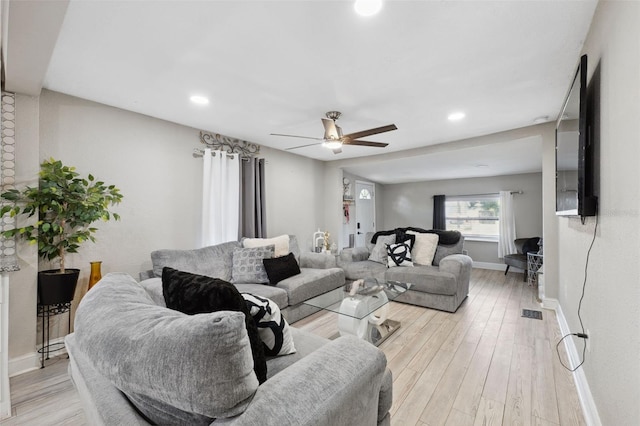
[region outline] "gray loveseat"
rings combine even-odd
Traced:
[[[354,280],[368,278],[375,278],[379,280],[393,280],[411,284],[411,288],[395,300],[397,301],[450,312],[455,312],[468,294],[470,277],[472,266],[472,259],[463,252],[464,236],[460,235],[456,243],[448,245],[438,243],[433,265],[417,265],[409,267],[397,267],[389,268],[384,264],[368,260],[375,245],[371,241],[374,234],[370,232],[365,235],[366,246],[342,250],[338,264],[345,272],[346,280]]]
[[[369,343],[350,336],[330,341],[295,328],[291,329],[297,353],[268,359],[268,380],[259,385],[254,373],[250,347],[242,313],[225,311],[208,314],[186,315],[158,304],[142,285],[125,273],[112,273],[106,275],[82,300],[76,312],[75,331],[64,339],[70,359],[69,370],[90,425],[146,425],[151,424],[130,401],[136,401],[136,407],[150,407],[168,415],[174,415],[176,411],[191,413],[200,421],[163,421],[159,424],[202,424],[201,416],[215,418],[210,424],[249,425],[263,424],[292,425],[388,425],[392,396],[392,378],[383,353]]]
[[[318,311],[318,309],[301,303],[304,301],[339,287],[345,284],[345,275],[343,270],[337,267],[335,256],[326,254],[307,252],[300,252],[295,235],[289,235],[289,251],[293,253],[299,264],[301,273],[281,281],[275,286],[260,284],[234,284],[240,292],[250,293],[271,299],[279,306],[282,314],[290,324]],[[159,282],[162,275],[162,269],[166,266],[183,271],[222,279],[226,281],[231,281],[232,273],[232,258],[234,249],[243,247],[241,242],[232,241],[216,245],[192,250],[158,250],[151,253],[153,269],[140,274],[141,280],[151,280]],[[161,294],[155,296],[162,298]]]

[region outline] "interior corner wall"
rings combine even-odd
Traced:
[[[640,255],[640,128],[638,121],[640,112],[640,2],[599,1],[583,51],[588,55],[589,81],[598,67],[600,72],[599,131],[599,202],[596,238],[589,260],[588,273],[581,313],[584,326],[589,336],[589,348],[583,368],[602,425],[636,425],[640,416],[640,277],[638,262]],[[582,292],[587,251],[591,242],[596,222],[596,218],[588,218],[584,226],[579,219],[560,218],[558,226],[559,244],[559,302],[571,332],[581,332],[577,311]],[[576,342],[581,351],[582,343]]]
[[[127,272],[137,279],[140,272],[151,268],[150,251],[163,248],[189,249],[198,247],[201,209],[201,174],[200,161],[192,156],[192,149],[200,146],[199,130],[132,112],[43,89],[40,98],[17,96],[17,147],[16,170],[19,180],[36,182],[40,161],[53,157],[73,166],[82,174],[91,173],[98,178],[121,189],[124,199],[114,210],[121,215],[121,221],[99,222],[95,244],[89,243],[82,247],[81,253],[68,255],[67,266],[81,269],[75,302],[87,291],[90,260],[102,260],[102,275],[112,271]],[[266,158],[267,226],[268,237],[286,233],[298,235],[302,249],[309,245],[313,231],[319,226],[323,227],[323,199],[324,167],[323,162],[263,147],[260,157]],[[35,248],[22,244],[20,250],[21,272],[12,273],[10,295],[10,358],[33,357],[36,343],[36,287],[38,269],[46,269],[50,265],[38,264]],[[59,330],[52,330],[52,338],[67,333],[66,320]],[[28,256],[23,253],[30,249]]]
[[[453,195],[496,193],[502,190],[523,191],[523,194],[514,194],[514,211],[516,218],[516,237],[523,237],[542,236],[543,227],[542,222],[542,173],[537,173],[477,178],[444,180],[385,185],[384,221],[385,229],[410,226],[431,229],[433,221],[433,196],[438,194]],[[465,248],[475,262],[495,264],[503,264],[502,260],[497,257],[497,243],[465,240]]]

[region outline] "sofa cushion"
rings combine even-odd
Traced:
[[[250,248],[238,248],[234,249],[232,259],[232,283],[252,283],[265,284],[270,282],[264,267],[263,260],[272,258],[274,253],[274,245],[258,247]]]
[[[245,318],[243,313],[224,311],[192,316],[155,305],[145,290],[130,275],[111,273],[104,276],[99,284],[84,296],[76,311],[75,324],[75,337],[78,348],[91,360],[95,369],[129,397],[143,414],[157,424],[210,424],[212,419],[234,416],[245,410],[258,387],[258,381],[253,370],[251,350],[245,326]]]
[[[412,268],[391,268],[386,273],[386,279],[412,284],[411,290],[420,292],[444,295],[455,295],[457,290],[456,278],[453,274],[440,271],[438,267],[430,266],[415,266]]]
[[[437,249],[439,238],[438,234],[432,233],[417,233],[414,231],[408,231],[408,233],[414,235],[415,239],[415,242],[412,253],[414,263],[422,265],[431,265],[432,263]]]
[[[261,339],[255,322],[243,298],[237,289],[231,283],[218,279],[176,270],[165,266],[162,277],[163,293],[167,308],[174,309],[189,315],[222,311],[238,311],[243,313],[245,317],[245,325],[250,342],[255,373],[260,383],[266,382],[267,372],[266,359]]]
[[[374,247],[368,259],[369,260],[375,262],[381,263],[387,265],[387,246],[396,242],[396,238],[395,234],[393,235],[383,235],[378,237]]]
[[[179,270],[221,279],[227,281],[231,281],[232,261],[232,255],[235,248],[241,247],[241,243],[234,241],[192,250],[170,250],[166,249],[154,251],[151,254],[154,275],[157,277],[162,277],[162,269],[166,266]]]
[[[268,370],[268,377],[269,379],[281,371],[282,371],[331,341],[329,340],[317,335],[292,327],[290,329],[292,337],[296,344],[296,352],[285,356],[274,357],[267,360]]]
[[[272,301],[266,298],[246,293],[241,293],[243,297],[251,315],[258,329],[258,333],[262,341],[265,355],[270,357],[295,353],[296,351],[288,323],[281,315],[279,307]]]
[[[301,273],[281,281],[277,286],[287,291],[289,303],[290,307],[296,305],[304,301],[339,287],[344,284],[345,280],[344,272],[341,268],[315,269],[301,268]]]
[[[269,280],[269,285],[275,285],[282,280],[298,274],[300,273],[300,268],[293,253],[289,253],[288,255],[270,259],[263,259],[263,265]]]
[[[272,286],[261,284],[234,284],[240,293],[248,293],[268,298],[277,304],[281,310],[285,308],[289,305],[287,291],[284,289],[276,286]]]
[[[289,244],[289,235],[282,235],[277,237],[269,238],[243,238],[242,243],[243,247],[247,248],[264,247],[262,246],[275,245],[275,252],[274,256],[278,257],[287,255],[290,251]]]

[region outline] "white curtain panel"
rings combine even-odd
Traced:
[[[212,151],[206,148],[203,157],[203,177],[202,246],[208,246],[238,239],[239,221],[240,167],[239,154],[229,155],[221,151]]]
[[[510,191],[500,191],[500,203],[499,226],[498,254],[498,258],[502,258],[506,255],[516,253],[516,249],[514,241],[516,239],[515,220],[513,208],[513,196]]]

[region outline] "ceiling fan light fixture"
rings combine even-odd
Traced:
[[[381,10],[382,6],[382,0],[356,0],[354,6],[355,11],[360,15],[365,17],[372,16],[376,14]]]
[[[325,140],[322,144],[323,147],[330,149],[338,149],[342,147],[342,142],[337,140]]]

